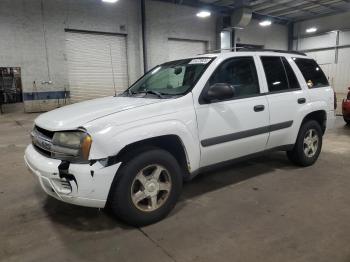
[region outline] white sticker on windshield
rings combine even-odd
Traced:
[[[189,62],[189,64],[206,64],[210,62],[212,60],[209,58],[196,58],[198,59],[194,59]]]

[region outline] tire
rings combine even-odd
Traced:
[[[345,121],[347,125],[350,125],[350,120],[349,119],[345,119],[344,117],[344,121]]]
[[[287,155],[290,161],[297,165],[305,167],[310,166],[314,164],[318,158],[321,151],[322,145],[322,139],[323,133],[319,123],[313,120],[309,120],[302,125],[299,131],[297,139],[293,149],[291,151],[287,151]],[[310,139],[310,133],[313,138],[314,139]],[[315,137],[317,137],[317,143]]]
[[[131,159],[123,163],[121,167],[117,173],[115,182],[113,182],[110,193],[108,206],[113,214],[118,218],[127,224],[138,227],[148,225],[159,221],[166,217],[175,206],[182,189],[182,173],[179,165],[176,159],[169,152],[159,149],[151,149],[138,154]]]

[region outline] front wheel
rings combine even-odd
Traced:
[[[322,145],[322,134],[323,136],[322,130],[318,122],[313,120],[304,123],[301,127],[295,144],[293,150],[287,152],[288,158],[294,163],[298,165],[306,167],[314,164],[318,158],[321,151]]]
[[[182,187],[182,176],[178,162],[169,152],[159,149],[151,149],[137,155],[122,165],[121,169],[117,172],[117,178],[111,189],[109,205],[114,215],[126,223],[135,226],[142,226],[154,223],[164,218],[174,207],[180,194]]]

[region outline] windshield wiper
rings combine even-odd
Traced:
[[[167,94],[159,92],[158,91],[150,90],[146,90],[142,91],[134,92],[130,90],[128,91],[129,93],[129,95],[142,94],[152,94],[158,96],[160,98],[164,98],[164,94],[165,95]]]

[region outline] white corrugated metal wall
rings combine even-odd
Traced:
[[[68,71],[71,102],[76,102],[106,96],[110,96],[123,91],[128,87],[128,72],[127,57],[126,36],[118,35],[111,35],[71,32],[66,32],[66,51],[68,66]]]
[[[302,38],[294,42],[295,49],[303,51],[306,50],[306,54],[315,59],[319,63],[337,93],[346,93],[347,89],[350,85],[350,31],[339,31],[339,38],[337,44],[337,34],[336,30],[331,32],[320,35]]]

